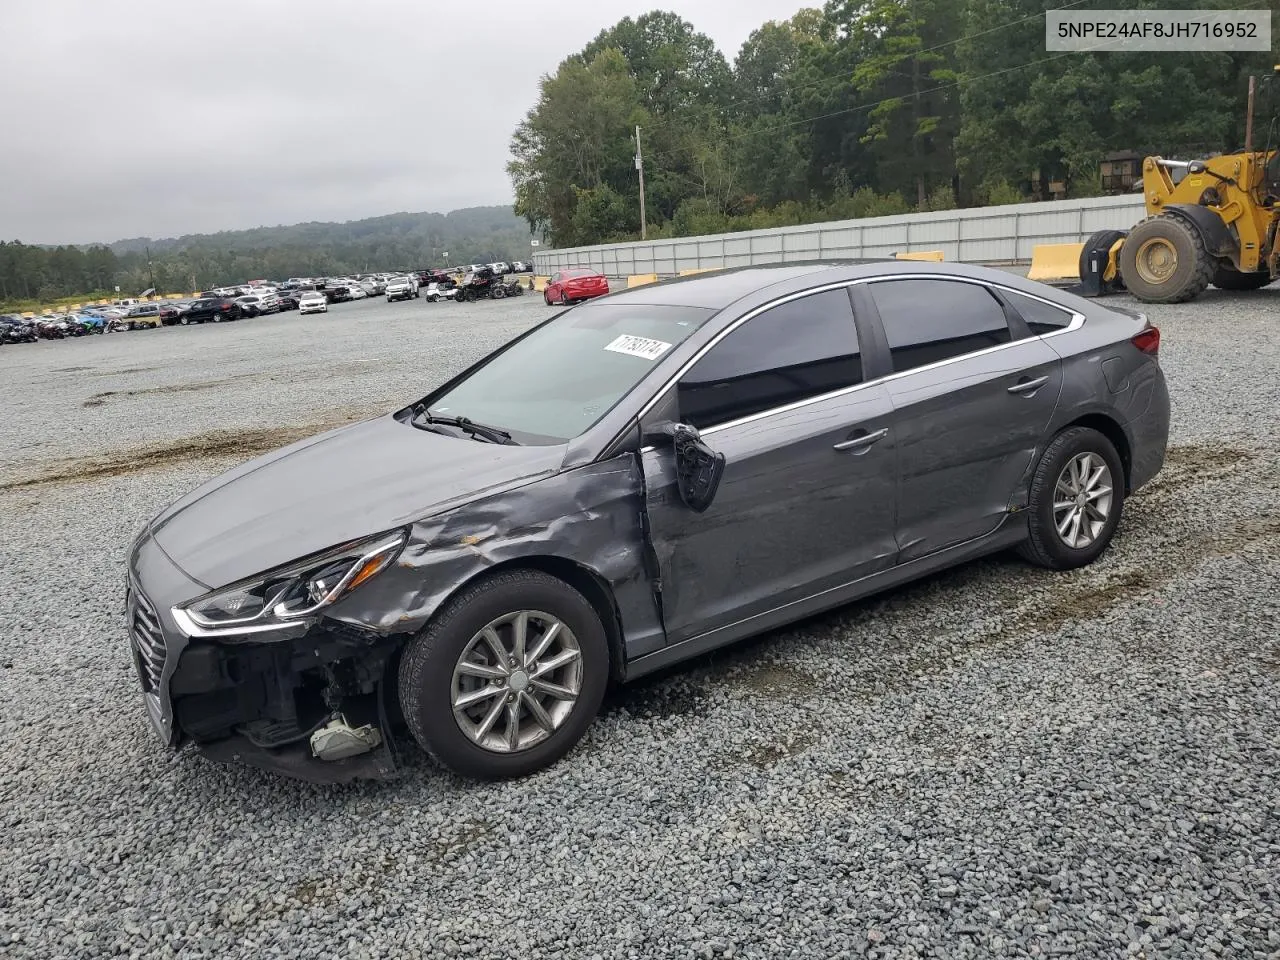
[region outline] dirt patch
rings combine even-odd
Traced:
[[[238,375],[220,379],[116,391],[106,391],[95,394],[82,403],[84,407],[100,406],[109,398],[124,398],[148,395],[161,395],[197,392],[218,388],[229,384],[270,378],[274,375],[258,373]]]
[[[816,735],[812,733],[804,733],[797,736],[788,742],[759,744],[748,750],[742,758],[745,762],[761,770],[769,769],[786,759],[805,753],[816,741]]]
[[[763,661],[750,665],[732,676],[721,678],[721,682],[749,694],[777,700],[792,700],[812,695],[823,686],[820,679],[792,664],[780,661]]]
[[[1159,474],[1135,493],[1135,498],[1143,498],[1192,484],[1223,478],[1232,474],[1242,464],[1256,459],[1256,453],[1244,448],[1213,446],[1206,444],[1192,444],[1172,447],[1168,449],[1164,466]]]
[[[236,458],[243,461],[319,433],[378,415],[389,409],[383,406],[376,409],[335,414],[307,424],[268,428],[214,431],[165,444],[116,450],[98,457],[76,458],[54,463],[43,473],[0,484],[0,492],[52,484],[82,482],[209,460]]]
[[[95,368],[87,366],[70,366],[72,367],[58,368],[53,369],[52,372],[63,373],[77,372],[94,370]]]
[[[94,376],[99,377],[121,376],[153,371],[161,368],[153,366],[143,366],[141,367],[132,367],[115,370],[105,371],[94,374]]]

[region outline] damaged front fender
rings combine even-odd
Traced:
[[[616,629],[621,653],[628,659],[662,647],[665,640],[645,553],[643,478],[637,456],[629,452],[606,461],[588,464],[455,508],[449,512],[414,524],[408,541],[395,564],[332,609],[329,617],[372,629],[382,635],[418,632],[453,595],[467,584],[501,566],[550,560],[568,562],[590,573],[608,589],[612,602]]]

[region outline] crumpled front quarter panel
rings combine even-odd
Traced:
[[[596,574],[610,586],[625,636],[661,634],[661,625],[644,561],[644,540],[641,523],[643,479],[636,455],[626,454],[610,460],[573,469],[471,503],[414,525],[409,541],[393,566],[332,610],[331,617],[371,627],[384,634],[417,632],[460,587],[498,565],[529,558],[553,558],[570,561]]]

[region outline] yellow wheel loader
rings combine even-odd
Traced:
[[[1144,160],[1142,185],[1147,217],[1129,231],[1099,231],[1086,240],[1079,262],[1084,295],[1098,295],[1122,287],[1144,302],[1171,303],[1190,301],[1211,284],[1223,290],[1256,290],[1280,278],[1280,241],[1276,238],[1280,219],[1280,149],[1252,150],[1252,116],[1254,83],[1251,79],[1245,148],[1242,152],[1184,163],[1151,156]]]

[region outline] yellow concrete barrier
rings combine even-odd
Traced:
[[[549,278],[544,276],[535,276],[533,279],[533,288],[535,292],[544,292],[549,282]]]
[[[650,274],[630,275],[627,279],[627,289],[641,286],[652,283],[657,282],[658,278],[657,273],[648,273]]]
[[[1048,282],[1069,280],[1079,281],[1079,257],[1084,247],[1084,243],[1069,243],[1067,244],[1040,244],[1033,248],[1032,259],[1027,278],[1035,281]]]
[[[895,258],[901,260],[918,261],[941,262],[944,260],[944,251],[938,250],[933,250],[929,251],[905,252],[894,253]]]
[[[678,276],[689,276],[709,272],[713,272],[720,268],[692,268],[690,269],[680,270]]]

